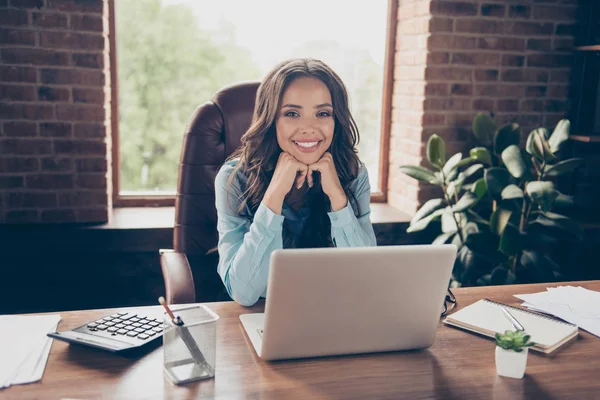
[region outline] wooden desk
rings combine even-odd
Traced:
[[[221,317],[218,323],[217,360],[216,377],[212,380],[191,383],[181,387],[173,386],[162,374],[162,346],[140,359],[130,359],[56,341],[53,345],[43,379],[40,383],[14,386],[0,392],[0,398],[17,399],[104,398],[110,399],[163,398],[273,399],[306,398],[373,399],[378,398],[401,399],[431,398],[448,399],[517,399],[526,398],[545,399],[558,398],[591,399],[600,397],[600,339],[582,330],[578,339],[549,357],[530,352],[526,374],[522,380],[497,377],[495,370],[493,341],[440,324],[435,344],[426,350],[266,363],[257,357],[240,324],[238,314],[262,310],[262,303],[248,309],[231,302],[207,304]],[[549,284],[456,289],[458,309],[484,297],[514,305],[521,303],[512,294],[542,292]],[[114,310],[63,312],[59,329],[75,327]],[[567,283],[600,291],[600,281]]]

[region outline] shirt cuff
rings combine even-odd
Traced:
[[[345,207],[338,211],[333,212],[327,212],[330,219],[332,227],[341,227],[346,225],[352,222],[354,218],[353,210],[348,200],[346,207]]]
[[[281,215],[275,213],[271,210],[263,203],[261,202],[255,214],[253,221],[258,223],[262,226],[269,230],[277,231],[281,231],[282,227],[285,217]]]

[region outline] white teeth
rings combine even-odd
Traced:
[[[314,142],[305,142],[299,143],[301,142],[294,142],[298,145],[302,147],[309,148],[314,146],[318,144],[318,141]]]

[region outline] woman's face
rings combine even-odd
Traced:
[[[276,122],[276,130],[278,143],[283,152],[287,152],[301,162],[307,165],[317,162],[329,148],[333,139],[334,123],[332,100],[331,95],[327,87],[321,80],[311,77],[301,77],[294,80],[289,84],[282,97],[281,106],[277,113]]]

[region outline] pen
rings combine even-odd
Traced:
[[[501,308],[505,315],[509,320],[513,326],[517,331],[523,331],[525,330],[523,327],[505,307],[501,306]]]

